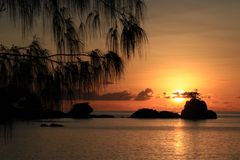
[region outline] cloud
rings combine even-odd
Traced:
[[[138,94],[135,98],[134,100],[138,101],[142,101],[151,99],[151,98],[153,94],[153,90],[149,88],[146,88],[146,89],[138,93]]]
[[[132,94],[132,93],[125,90],[124,91],[116,92],[107,93],[100,95],[98,93],[94,92],[87,93],[83,94],[82,99],[85,100],[91,100],[108,101],[126,101],[130,100],[143,101],[151,99],[153,96],[153,90],[149,88],[146,88],[146,89],[140,92],[136,95]]]
[[[167,95],[167,93],[165,92],[163,92],[163,98],[168,99],[172,98],[170,97],[172,96]]]
[[[203,95],[199,93],[197,89],[193,90],[195,91],[189,91],[181,92],[177,91],[169,94],[166,93],[168,92],[163,92],[163,97],[161,97],[167,99],[182,98],[188,99],[195,98],[210,99],[213,97],[209,95],[204,95],[203,97]]]
[[[168,99],[172,98],[169,96],[164,96],[163,98]]]
[[[194,92],[182,92],[184,93],[176,92],[172,93],[174,96],[171,98],[195,98],[200,96],[200,93],[196,91],[192,91]]]
[[[100,95],[99,95],[95,92],[88,93],[84,94],[83,99],[86,100],[97,100],[112,101],[119,101],[130,100],[134,97],[130,92],[126,91],[123,91],[119,92],[108,93]]]
[[[158,95],[154,98],[162,98],[160,97],[162,96]]]

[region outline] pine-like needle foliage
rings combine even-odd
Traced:
[[[106,82],[118,80],[121,76],[124,70],[123,56],[126,60],[135,56],[135,53],[141,53],[142,47],[147,41],[147,37],[145,32],[142,28],[142,21],[144,16],[145,4],[143,0],[2,0],[0,3],[0,11],[2,15],[6,11],[6,16],[10,16],[11,21],[21,26],[23,38],[27,36],[39,22],[43,25],[43,30],[47,30],[52,34],[53,40],[57,48],[56,53],[50,53],[39,44],[38,40],[35,37],[33,41],[29,46],[23,47],[12,46],[11,48],[0,45],[0,87],[3,88],[9,87],[26,88],[31,92],[35,93],[40,97],[43,104],[47,107],[60,106],[62,99],[72,99],[77,98],[76,95],[80,96],[85,92],[97,90],[103,87]],[[91,51],[85,51],[84,47],[87,40],[105,36],[106,40],[106,44],[107,52],[102,52],[98,49]]]

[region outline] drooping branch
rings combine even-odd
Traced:
[[[82,93],[97,90],[105,85],[107,81],[114,80],[118,80],[121,75],[123,74],[124,64],[122,60],[117,53],[111,52],[103,53],[99,50],[95,50],[88,52],[84,52],[76,54],[50,54],[47,50],[42,48],[38,42],[35,39],[28,47],[16,47],[14,46],[10,48],[0,45],[0,88],[5,87],[3,88],[9,87],[24,88],[39,95],[42,101],[46,106],[46,107],[59,104],[59,101],[65,98],[72,99],[76,98],[77,95],[81,96]],[[57,57],[72,57],[70,58],[60,58],[66,60],[61,60]]]
[[[144,45],[146,42],[145,33],[141,26],[144,16],[145,4],[143,0],[87,0],[31,0],[3,0],[2,4],[5,4],[11,18],[14,23],[19,23],[22,27],[23,36],[32,31],[35,25],[33,24],[42,23],[44,29],[50,28],[52,33],[53,37],[58,53],[70,53],[79,51],[84,51],[84,40],[88,37],[93,38],[101,36],[109,30],[109,28],[115,28],[116,25],[120,33],[125,34],[125,38],[116,38],[115,41],[118,40],[114,45],[122,43],[121,48],[122,54],[129,58],[133,57],[140,50],[137,50],[138,46]],[[80,21],[79,30],[74,24],[76,21]],[[127,23],[122,23],[123,19],[125,21],[130,21]],[[131,36],[129,32],[135,32]],[[111,45],[113,44],[107,44],[107,47]],[[132,21],[134,16],[134,24]],[[112,43],[110,40],[106,42]],[[114,52],[118,49],[114,48]],[[128,28],[130,24],[132,27]]]
[[[48,61],[51,61],[55,63],[60,64],[69,63],[68,61],[62,60],[54,60],[58,57],[74,57],[76,59],[81,59],[81,57],[88,57],[88,58],[92,57],[92,52],[96,52],[95,51],[83,52],[76,54],[63,54],[59,53],[57,54],[43,55],[39,55],[25,54],[26,51],[29,51],[30,48],[28,47],[16,47],[18,48],[13,47],[13,48],[2,51],[0,49],[0,58],[4,59],[7,58],[11,60],[15,59],[16,58],[20,58],[20,57],[24,59],[44,59]],[[20,53],[15,53],[16,50],[21,50],[24,51],[19,54]],[[104,56],[103,56],[96,57],[100,59],[104,58]],[[80,61],[70,61],[73,63],[77,63]],[[46,50],[45,50],[46,52],[48,51]]]
[[[0,45],[0,87],[11,87],[24,88],[38,95],[45,106],[59,106],[62,99],[73,99],[77,95],[81,96],[84,92],[88,92],[98,90],[105,86],[106,82],[119,80],[124,71],[124,66],[123,57],[127,60],[133,57],[137,54],[141,54],[142,47],[147,43],[147,37],[145,32],[142,27],[142,21],[144,14],[145,5],[144,0],[2,0],[0,3],[0,13],[6,9],[6,14],[13,23],[21,26],[23,38],[27,37],[40,23],[45,33],[50,34],[55,45],[56,50],[51,53],[46,49],[42,47],[35,38],[29,46],[21,47],[14,46],[10,48]],[[91,51],[85,51],[85,42],[93,41],[97,38],[106,38],[106,52],[101,52],[98,48]]]
[[[121,42],[120,40],[121,45],[121,49],[123,53],[128,57],[126,58],[130,58],[135,55],[135,52],[137,48],[138,54],[141,54],[141,46],[142,44],[146,44],[148,41],[147,36],[144,30],[138,25],[138,21],[134,16],[130,15],[129,17],[125,17],[122,19],[121,20],[123,27],[123,29],[121,35]]]

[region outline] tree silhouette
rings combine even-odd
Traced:
[[[82,93],[101,89],[109,81],[114,81],[119,80],[124,70],[124,61],[134,57],[136,53],[141,54],[142,48],[147,41],[147,37],[145,32],[142,28],[144,14],[145,4],[143,0],[2,0],[0,3],[0,11],[1,15],[6,14],[13,23],[21,26],[23,38],[30,34],[38,23],[42,24],[42,29],[51,33],[56,49],[55,53],[51,53],[40,45],[38,38],[35,37],[30,45],[22,47],[17,46],[7,47],[4,45],[0,45],[0,88],[18,88],[26,90],[37,95],[46,108],[61,107],[61,100],[66,98],[73,99],[77,95],[81,96]],[[89,40],[93,40],[97,37],[106,37],[106,51],[102,52],[98,48],[91,51],[86,51],[84,47]]]

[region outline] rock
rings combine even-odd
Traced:
[[[144,108],[142,109],[140,109],[133,113],[130,117],[133,118],[158,118],[158,111],[152,109]]]
[[[217,114],[214,111],[208,110],[207,105],[204,101],[194,98],[189,101],[187,101],[184,107],[184,108],[181,113],[181,118],[186,119],[196,119],[194,120],[201,119],[213,119],[217,118]]]
[[[168,111],[161,111],[159,112],[155,110],[146,108],[142,108],[144,109],[140,109],[132,114],[130,117],[133,118],[180,118],[180,115],[177,113],[172,112]]]
[[[213,111],[212,110],[208,110],[206,116],[208,119],[217,119],[217,114]]]
[[[79,104],[75,104],[72,108],[68,114],[69,117],[74,118],[91,118],[91,117],[90,113],[93,112],[93,108],[87,103],[77,103]]]
[[[159,113],[159,117],[157,118],[180,118],[180,115],[177,113],[172,112],[168,111],[160,111]]]

